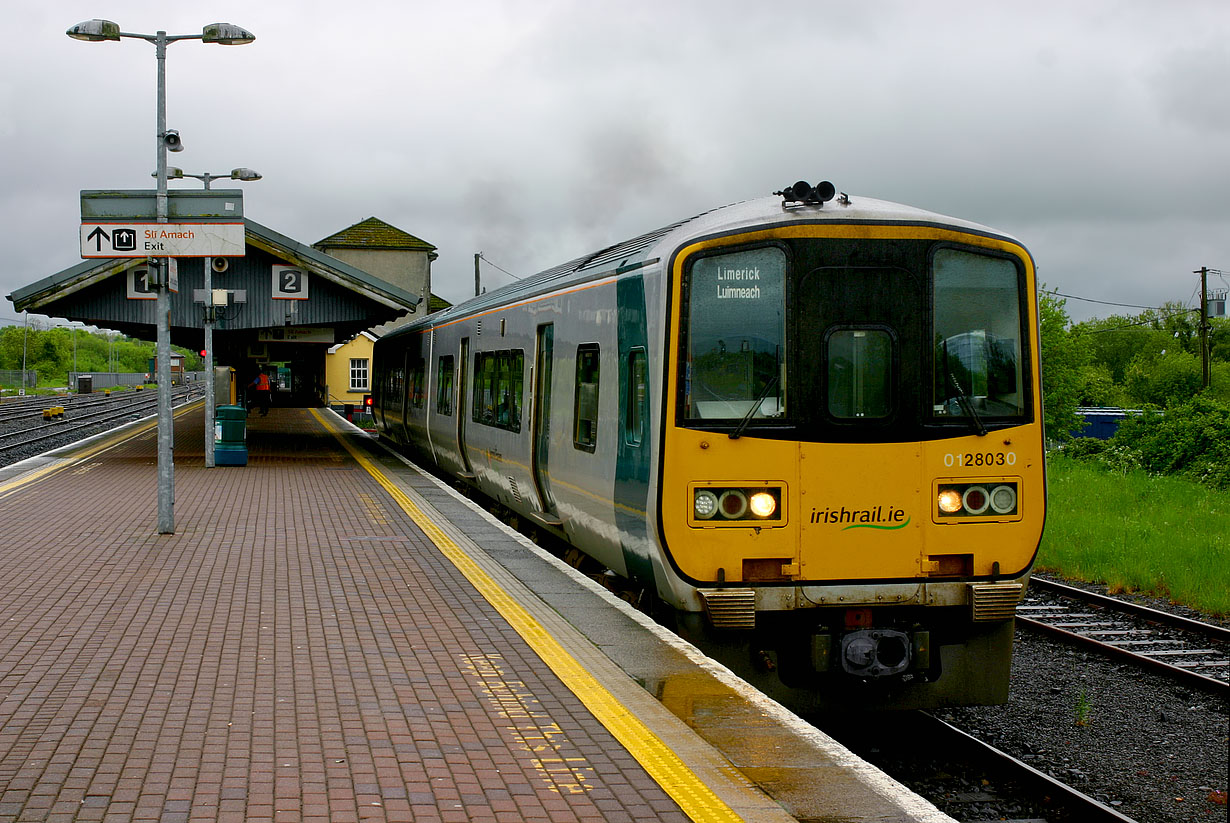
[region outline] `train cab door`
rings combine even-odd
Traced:
[[[468,455],[465,439],[465,428],[467,416],[467,409],[466,395],[469,376],[469,337],[462,339],[460,345],[460,359],[457,389],[457,443],[463,468],[462,476],[467,479],[471,479],[475,477]]]
[[[551,390],[553,367],[553,324],[543,324],[537,328],[536,359],[537,368],[534,373],[534,404],[533,411],[532,472],[542,511],[553,521],[552,525],[558,525],[555,501],[552,494],[549,470],[550,421],[551,415]]]

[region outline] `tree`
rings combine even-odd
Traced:
[[[1167,351],[1156,357],[1141,354],[1130,363],[1125,378],[1125,384],[1130,398],[1138,403],[1167,407],[1188,401],[1201,390],[1203,379],[1201,363],[1197,356],[1187,351]]]
[[[1089,361],[1089,347],[1085,339],[1073,333],[1065,307],[1067,301],[1041,290],[1039,297],[1040,339],[1045,433],[1051,441],[1062,442],[1072,438],[1072,432],[1082,429],[1083,423],[1076,411],[1081,402],[1083,390],[1082,377],[1084,368]]]

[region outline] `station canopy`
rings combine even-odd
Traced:
[[[348,263],[245,218],[245,257],[177,258],[178,290],[171,295],[171,343],[190,348],[200,347],[204,332],[204,264],[210,260],[215,305],[222,302],[217,311],[216,334],[248,338],[327,343],[343,342],[368,329],[425,309],[421,297]],[[92,258],[8,294],[17,311],[31,311],[115,330],[136,338],[154,339],[156,293],[146,284],[148,262],[143,258]]]

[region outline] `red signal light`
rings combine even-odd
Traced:
[[[369,395],[364,395],[363,402],[364,407],[368,409],[373,408],[374,402],[372,397],[369,393]]]
[[[202,358],[205,358],[207,354],[207,350],[206,349],[202,349],[198,352]]]

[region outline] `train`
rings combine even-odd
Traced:
[[[1002,703],[1007,699],[1015,613],[1038,551],[1046,505],[1036,274],[1032,256],[1012,235],[972,222],[800,181],[771,194],[720,207],[594,252],[404,325],[375,342],[372,393],[379,435],[514,515],[524,524],[584,554],[671,627],[768,693],[804,710],[887,709]]]

